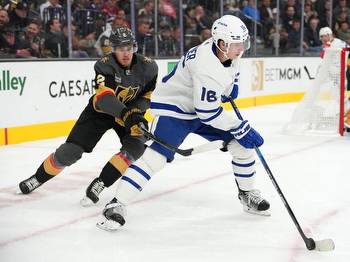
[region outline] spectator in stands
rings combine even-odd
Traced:
[[[282,8],[282,12],[281,14],[283,18],[286,14],[288,9],[288,7],[293,7],[296,17],[301,17],[301,6],[299,1],[297,0],[288,0],[284,1],[281,1]]]
[[[255,4],[255,0],[249,0],[247,5],[242,9],[243,14],[249,17],[249,20],[253,20],[259,22],[260,22],[260,12],[257,8]]]
[[[117,14],[117,13],[119,9],[118,4],[119,0],[105,0],[105,2],[102,8],[102,12],[106,14],[107,18],[107,22],[112,22]]]
[[[347,5],[347,0],[339,0],[338,3],[338,5],[334,8],[333,13],[334,18],[339,17],[341,12],[345,12],[347,17],[350,17],[350,10],[348,6]]]
[[[88,10],[101,11],[103,7],[103,0],[93,0],[87,5],[86,9]]]
[[[64,34],[63,34],[60,21],[57,19],[50,19],[47,25],[48,27],[48,32],[46,36],[45,35],[44,50],[43,55],[46,57],[60,58],[64,57],[68,57],[68,52],[67,43]]]
[[[89,57],[98,57],[95,47],[96,43],[96,32],[93,32],[86,35],[79,40],[79,45],[82,49],[86,51]]]
[[[153,0],[149,0],[144,2],[143,8],[138,11],[138,16],[143,16],[149,18],[154,24],[154,2]]]
[[[288,6],[285,13],[285,16],[282,17],[282,21],[283,27],[287,30],[285,31],[290,32],[293,28],[293,20],[297,20],[298,18],[295,12],[295,8],[292,6]]]
[[[336,34],[337,38],[338,38],[344,41],[344,42],[348,42],[350,38],[350,34],[349,23],[344,21],[345,22],[340,23],[338,30],[337,29]]]
[[[19,41],[16,41],[15,33],[16,31],[14,27],[5,27],[0,33],[0,57],[7,58],[14,58],[15,56],[16,50],[17,48],[16,43]]]
[[[41,29],[39,24],[34,22],[30,22],[23,33],[22,31],[18,38],[18,43],[16,53],[16,57],[23,58],[30,58],[37,57],[37,58],[41,56],[41,42],[40,29]]]
[[[52,10],[59,8],[57,9],[61,9],[63,7],[59,4],[59,0],[47,0],[46,2],[40,5],[40,14],[41,20],[45,23],[51,19],[56,18],[56,19],[58,18],[61,22],[61,19],[55,15],[54,14],[53,18],[48,9],[45,12],[45,9],[50,8],[54,9]]]
[[[269,33],[272,28],[274,25],[274,17],[273,10],[271,7],[271,0],[263,0],[259,9],[260,14],[261,18],[262,28],[262,33],[265,45],[265,47],[270,46],[272,46],[268,44]]]
[[[87,58],[89,57],[87,53],[80,45],[80,38],[76,33],[76,25],[74,24],[71,25],[72,43],[72,58]],[[68,47],[68,27],[66,24],[63,28],[63,32],[65,39],[65,41],[67,44]]]
[[[346,11],[341,11],[337,17],[335,17],[334,29],[337,30],[339,29],[341,23],[345,22],[349,23],[350,21],[349,17],[348,16]]]
[[[300,26],[301,28],[300,20],[296,19],[295,18],[292,22],[292,28],[288,33],[287,51],[290,52],[294,53],[299,53],[301,33]],[[303,48],[307,47],[306,46],[306,43],[303,40]]]
[[[126,15],[124,10],[123,9],[119,9],[117,12],[116,19],[119,19],[120,20],[119,23],[122,24],[122,27],[126,27],[130,29],[131,28],[130,24],[126,19]]]
[[[181,36],[182,32],[180,27],[179,26],[175,26],[172,31],[172,36],[175,41],[176,45],[175,48],[176,46],[176,54],[174,54],[178,57],[180,57],[182,55],[181,50],[181,45],[180,47],[181,40]]]
[[[9,12],[9,17],[11,22],[11,26],[15,27],[17,30],[21,30],[21,29],[26,27],[29,22],[28,15],[28,11],[29,7],[27,3],[25,2],[19,2],[14,9]]]
[[[9,21],[9,16],[7,10],[3,9],[0,9],[0,32],[5,29],[8,25],[10,20]]]
[[[169,27],[171,26],[164,26],[164,27],[160,29],[160,33],[158,37],[158,55],[162,57],[172,57],[176,56],[176,46],[177,44],[172,36],[172,29]]]
[[[316,17],[317,19],[318,15],[317,12],[314,10],[312,4],[308,3],[305,3],[304,10],[304,16],[305,26],[308,26],[309,22],[312,17]]]
[[[100,34],[96,42],[95,46],[97,55],[100,57],[104,56],[108,54],[112,51],[112,48],[110,44],[109,38],[113,29],[120,27],[122,27],[125,25],[125,21],[121,18],[122,17],[116,16],[113,21],[112,24],[109,24],[108,28],[103,32]]]
[[[311,17],[311,19],[310,19],[307,27],[305,30],[304,39],[306,43],[306,51],[311,52],[315,52],[319,53],[321,51],[322,47],[322,43],[319,36],[319,19],[315,17]]]
[[[194,9],[194,15],[197,26],[196,29],[196,33],[199,34],[202,30],[207,28],[211,28],[212,23],[212,19],[207,15],[202,5],[196,5]]]
[[[319,14],[320,23],[320,27],[328,27],[332,24],[331,17],[332,15],[331,4],[330,0],[324,0],[323,5],[320,9],[323,11],[317,13],[321,14],[320,16]]]
[[[146,56],[153,56],[155,55],[154,50],[154,38],[152,34],[151,33],[150,22],[147,20],[142,19],[138,19],[136,35],[136,39],[138,46],[138,53],[139,53]]]
[[[159,14],[161,15],[168,16],[175,20],[177,19],[177,15],[176,8],[172,2],[171,0],[159,0]]]

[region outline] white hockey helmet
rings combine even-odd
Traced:
[[[223,40],[227,48],[231,43],[244,43],[244,50],[248,50],[250,47],[250,39],[248,30],[246,26],[242,21],[242,20],[235,16],[231,15],[224,15],[213,23],[211,32],[215,45],[218,47],[219,40]]]
[[[320,38],[325,35],[331,35],[332,37],[333,33],[332,31],[331,28],[327,27],[324,27],[322,28],[321,28],[319,32],[319,36]]]

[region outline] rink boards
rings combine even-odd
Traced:
[[[89,99],[94,92],[94,75],[93,66],[96,61],[31,61],[1,62],[0,67],[0,102],[1,106],[0,129],[0,145],[13,144],[29,141],[52,138],[67,135],[82,110],[86,105]],[[298,101],[309,86],[316,73],[320,58],[289,57],[283,58],[241,58],[241,74],[239,98],[236,103],[241,107],[248,107],[268,104]],[[177,62],[177,60],[156,60],[159,67],[159,80],[171,70]],[[228,104],[224,107],[229,109]]]

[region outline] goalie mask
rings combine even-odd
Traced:
[[[319,34],[320,39],[322,36],[328,35],[332,36],[333,34],[332,30],[330,30],[332,29],[328,27],[324,27],[320,29]]]
[[[137,52],[137,43],[134,35],[130,29],[125,27],[120,27],[113,29],[109,38],[110,43],[113,49],[114,52],[116,48],[121,47],[132,45],[133,47],[133,52]]]
[[[227,55],[227,51],[226,52],[222,51],[219,47],[219,40],[223,41],[227,49],[229,48],[231,44],[237,44],[242,43],[245,51],[250,48],[250,39],[248,30],[242,20],[235,16],[231,15],[225,15],[213,22],[212,31],[212,36],[215,44],[218,49]],[[244,53],[242,52],[241,56]]]

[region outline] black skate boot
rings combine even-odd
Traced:
[[[86,196],[80,201],[81,205],[85,207],[90,206],[98,202],[100,193],[102,192],[105,187],[104,183],[99,179],[101,178],[95,178],[86,189]]]
[[[19,188],[21,193],[25,194],[29,194],[30,193],[37,188],[42,185],[42,183],[38,181],[35,175],[32,175],[32,176],[27,179],[26,179],[19,183]]]
[[[108,231],[114,231],[116,230],[125,224],[125,220],[124,218],[126,215],[126,207],[115,198],[113,198],[105,207],[103,211],[103,216],[105,217],[105,221],[99,222],[95,225],[99,228]]]
[[[270,216],[270,214],[267,210],[271,207],[268,201],[264,199],[260,196],[260,192],[259,190],[255,190],[247,191],[239,190],[238,198],[239,198],[241,203],[242,203],[244,211],[254,214],[256,214],[266,216]]]

